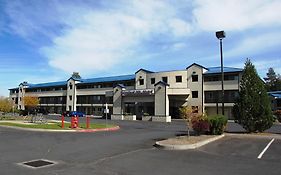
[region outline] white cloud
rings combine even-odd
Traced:
[[[183,20],[179,19],[172,19],[168,22],[168,26],[170,27],[173,34],[178,37],[187,36],[191,34],[192,28],[191,24],[190,24]]]
[[[195,8],[193,12],[196,23],[200,29],[208,31],[213,31],[222,29],[227,31],[236,30],[242,30],[256,26],[281,25],[280,17],[281,18],[280,8],[281,10],[281,1],[279,0],[225,0],[224,1],[218,0],[198,0],[195,4]]]
[[[101,71],[109,69],[116,65],[123,63],[128,64],[130,59],[133,57],[138,57],[138,54],[144,54],[137,52],[138,48],[143,46],[140,44],[147,38],[155,34],[161,34],[175,39],[180,37],[187,36],[191,30],[191,26],[185,21],[177,17],[175,8],[169,3],[162,1],[140,1],[137,0],[128,2],[119,4],[119,6],[111,9],[95,11],[90,11],[86,10],[79,16],[80,22],[74,21],[75,22],[68,21],[69,29],[64,31],[63,35],[61,35],[53,39],[53,45],[42,49],[44,54],[49,58],[50,65],[68,72],[76,71],[80,71],[84,73],[96,71]]]
[[[172,45],[172,47],[173,50],[180,50],[188,46],[187,45],[187,44],[183,42],[178,42]]]
[[[251,36],[244,38],[243,39],[241,42],[237,43],[237,44],[234,48],[230,50],[225,53],[228,57],[232,57],[240,55],[245,55],[245,57],[251,57],[252,54],[256,55],[264,52],[275,46],[281,45],[281,32],[275,32],[273,33],[269,33],[263,34],[259,36]]]
[[[190,35],[195,35],[203,31],[213,31],[221,29],[228,31],[241,31],[258,28],[260,32],[263,28],[281,26],[281,14],[278,9],[281,9],[281,1],[275,0],[227,0],[223,1],[219,0],[197,0],[193,1],[187,0],[135,0],[103,1],[97,2],[73,0],[71,1],[48,1],[30,0],[28,5],[26,1],[16,0],[11,2],[7,0],[8,4],[6,10],[10,21],[9,26],[11,31],[27,39],[37,36],[39,38],[42,36],[48,37],[53,43],[41,49],[42,53],[48,60],[50,65],[67,72],[78,71],[82,74],[108,70],[116,66],[128,65],[132,59],[135,62],[141,63],[140,59],[143,59],[145,55],[152,55],[158,53],[146,53],[145,47],[151,47],[146,50],[154,51],[153,45],[157,45],[163,53],[158,52],[164,60],[169,51],[176,52],[188,46],[192,49],[194,39],[189,39]],[[244,54],[264,51],[269,48],[280,44],[281,38],[272,34],[269,34],[266,31],[253,34],[248,38],[243,39],[242,42],[233,49],[225,54],[234,55]],[[208,60],[211,56],[203,55],[204,59]]]

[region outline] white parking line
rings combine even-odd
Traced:
[[[267,145],[259,155],[259,156],[256,158],[261,159],[266,150],[267,150],[272,143],[275,139],[273,138]]]

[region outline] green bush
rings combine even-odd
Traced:
[[[209,128],[210,134],[215,135],[221,135],[223,133],[227,123],[227,118],[225,116],[221,115],[212,115],[214,116],[209,116],[208,119],[210,126]]]

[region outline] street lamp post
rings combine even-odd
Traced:
[[[221,64],[221,77],[222,93],[222,115],[224,115],[224,75],[223,62],[223,58],[222,43],[222,39],[225,38],[225,32],[223,31],[218,31],[216,32],[216,36],[220,41],[220,48]]]

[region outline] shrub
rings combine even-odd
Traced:
[[[201,114],[203,115],[198,115],[193,117],[191,121],[193,130],[195,131],[197,135],[204,134],[208,132],[209,131],[209,127],[210,125],[207,118],[206,114]]]
[[[221,135],[223,133],[227,123],[227,118],[225,116],[221,115],[215,115],[208,117],[208,119],[210,126],[209,131],[210,129],[210,134],[215,135]]]
[[[274,114],[279,122],[281,122],[281,110],[278,110],[274,111]]]

